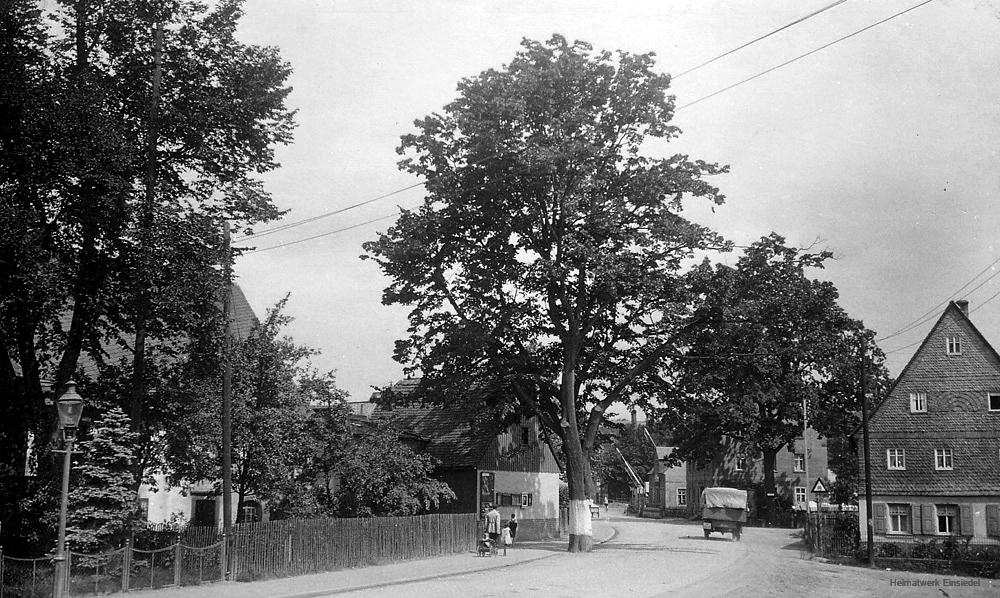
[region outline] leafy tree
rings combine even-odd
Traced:
[[[655,452],[642,426],[633,427],[625,425],[620,427],[616,436],[601,444],[594,454],[592,467],[595,475],[604,481],[611,493],[617,496],[628,495],[635,484],[622,459],[626,459],[641,482],[645,482],[656,458]]]
[[[723,196],[702,178],[726,169],[678,154],[664,158],[643,157],[639,152],[647,138],[669,140],[680,133],[670,122],[674,99],[666,94],[670,77],[653,72],[653,56],[593,51],[585,42],[570,43],[558,35],[544,43],[527,40],[509,65],[459,82],[459,97],[439,112],[415,122],[419,132],[402,137],[403,169],[425,178],[426,198],[419,210],[403,210],[396,224],[364,248],[391,280],[382,302],[411,306],[409,336],[397,342],[395,358],[423,377],[427,399],[444,403],[463,400],[471,387],[480,388],[500,403],[515,402],[538,417],[549,433],[559,437],[564,451],[570,495],[570,551],[590,551],[593,541],[587,502],[595,496],[590,460],[606,410],[617,402],[631,402],[630,383],[669,346],[680,312],[672,302],[682,300],[683,289],[677,273],[692,251],[722,245],[717,236],[681,216],[682,199],[691,196],[722,204]]]
[[[264,320],[255,325],[246,338],[235,343],[233,354],[233,486],[238,495],[237,516],[242,517],[242,506],[249,495],[277,505],[282,513],[308,513],[317,505],[313,496],[302,489],[310,482],[303,474],[309,462],[326,448],[312,421],[312,405],[316,400],[334,405],[343,400],[344,392],[336,388],[333,373],[320,374],[310,367],[309,360],[317,351],[297,344],[282,332],[291,319],[283,313],[287,296],[269,310]],[[165,432],[166,460],[173,480],[222,479],[218,456],[221,452],[220,392],[217,377],[210,373],[204,379],[190,381],[181,391],[200,396],[201,400],[191,402],[187,410],[178,412],[178,420]]]
[[[29,430],[40,440],[54,436],[54,409],[45,405],[46,379],[57,389],[78,370],[83,353],[96,363],[115,392],[93,389],[128,412],[137,443],[133,482],[157,454],[156,438],[170,423],[175,406],[165,404],[158,380],[202,329],[218,325],[215,305],[224,282],[217,266],[222,262],[221,219],[230,218],[238,230],[279,215],[258,176],[276,167],[273,146],[289,142],[293,115],[284,106],[290,69],[274,49],[242,44],[236,37],[241,2],[234,0],[205,4],[189,0],[164,3],[151,0],[63,0],[47,8],[57,20],[51,27],[38,1],[10,0],[0,3],[0,105],[5,116],[0,133],[0,342],[9,357],[0,361],[0,409],[11,416],[0,440],[9,471],[25,452]],[[110,364],[103,347],[120,344],[127,358]],[[39,457],[46,455],[47,442],[36,442]]]
[[[446,483],[430,478],[436,463],[434,459],[428,455],[417,454],[399,440],[399,432],[388,423],[378,422],[373,429],[356,440],[341,462],[341,483],[336,495],[339,514],[343,516],[399,516],[414,515],[434,510],[441,502],[455,500],[455,494]]]
[[[77,445],[82,454],[81,463],[77,465],[75,478],[69,498],[67,540],[76,551],[95,553],[115,548],[128,532],[131,513],[136,509],[136,496],[133,486],[131,469],[134,456],[132,448],[135,439],[127,415],[119,408],[115,407],[93,422],[89,430],[89,437]]]
[[[875,367],[869,366],[869,390],[885,384],[884,356],[874,343],[874,335],[839,306],[837,290],[831,282],[808,278],[807,269],[820,268],[832,255],[828,250],[815,253],[787,246],[783,237],[773,233],[749,246],[735,267],[704,264],[692,273],[693,287],[702,299],[693,316],[699,325],[685,330],[685,351],[670,363],[670,370],[657,377],[650,391],[666,398],[658,416],[673,427],[680,444],[679,457],[703,462],[721,448],[723,436],[737,441],[749,455],[763,455],[764,491],[774,492],[773,466],[776,453],[801,434],[805,402],[810,426],[826,437],[841,435],[854,426],[852,412],[859,410],[859,356],[862,348],[874,357]]]

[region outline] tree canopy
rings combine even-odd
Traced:
[[[207,348],[195,346],[208,330],[221,331],[217,304],[224,288],[222,221],[229,218],[238,231],[281,214],[262,187],[260,175],[276,167],[273,148],[290,140],[293,113],[285,107],[290,69],[275,49],[245,44],[236,37],[242,2],[227,0],[207,4],[191,0],[60,0],[55,3],[13,0],[0,4],[0,231],[0,343],[6,354],[0,361],[0,414],[6,422],[0,434],[0,475],[16,478],[31,437],[43,479],[49,472],[49,439],[54,437],[55,409],[45,400],[59,394],[68,378],[77,377],[91,413],[119,405],[136,435],[134,483],[157,450],[155,438],[169,423],[173,407],[160,400],[165,370],[183,354]]]
[[[418,210],[402,210],[397,223],[364,248],[391,279],[382,302],[411,306],[409,336],[397,342],[395,358],[423,377],[427,396],[442,402],[460,400],[471,387],[493,391],[497,401],[508,401],[538,416],[549,432],[558,436],[565,451],[571,503],[570,550],[589,550],[592,540],[585,500],[594,493],[589,461],[604,412],[615,403],[631,400],[629,385],[665,350],[678,323],[685,291],[678,275],[684,260],[698,250],[724,246],[719,236],[682,216],[682,203],[693,197],[719,205],[725,197],[704,179],[727,169],[680,154],[663,157],[642,156],[643,142],[651,138],[669,140],[680,133],[670,122],[675,107],[667,76],[653,71],[653,55],[600,51],[557,35],[546,42],[523,40],[521,50],[508,65],[460,81],[458,98],[438,112],[416,122],[417,132],[401,138],[402,169],[425,178],[426,198]]]
[[[682,334],[684,351],[669,362],[669,367],[649,377],[653,384],[647,391],[665,399],[656,416],[673,429],[680,442],[678,457],[704,462],[721,449],[723,436],[739,443],[741,451],[752,457],[764,457],[765,490],[774,491],[773,469],[775,453],[802,435],[803,417],[807,414],[809,426],[827,437],[845,434],[858,423],[854,413],[860,410],[860,357],[867,355],[867,389],[875,391],[887,382],[883,355],[874,342],[874,334],[839,305],[837,288],[830,282],[809,277],[808,271],[821,268],[833,255],[828,251],[813,252],[788,246],[782,236],[773,233],[748,246],[734,267],[704,263],[691,273],[693,291],[699,298],[693,317],[699,323]]]

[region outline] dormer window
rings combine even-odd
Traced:
[[[914,393],[909,393],[910,405],[910,409],[911,413],[926,413],[927,407],[926,393],[922,392],[916,392]]]
[[[1000,412],[1000,394],[996,393],[988,393],[988,410],[992,412]]]
[[[961,355],[962,351],[960,338],[956,335],[946,337],[946,350],[948,355]]]

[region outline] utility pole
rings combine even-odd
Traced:
[[[224,301],[223,308],[225,321],[223,347],[223,375],[222,386],[223,400],[222,429],[223,507],[223,536],[221,565],[223,569],[223,578],[228,579],[229,565],[227,550],[231,535],[232,519],[232,363],[231,355],[232,349],[232,311],[231,298],[232,274],[231,270],[230,223],[225,219],[223,236],[224,244]]]
[[[873,550],[873,521],[871,475],[868,408],[868,399],[865,386],[866,368],[865,360],[866,352],[863,338],[860,342],[860,383],[859,388],[862,407],[863,445],[864,454],[866,521],[867,529],[867,563],[869,567],[874,567]]]
[[[807,431],[808,427],[807,412],[807,401],[806,396],[803,396],[802,404],[803,414],[803,438],[804,472],[805,484],[806,512],[809,513],[810,486],[809,483],[810,479],[809,475],[808,460],[809,455],[808,448],[808,444]]]

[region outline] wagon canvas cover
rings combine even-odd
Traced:
[[[708,488],[703,491],[704,508],[720,508],[739,509],[744,510],[747,506],[747,490],[728,488],[717,487],[719,488]]]

